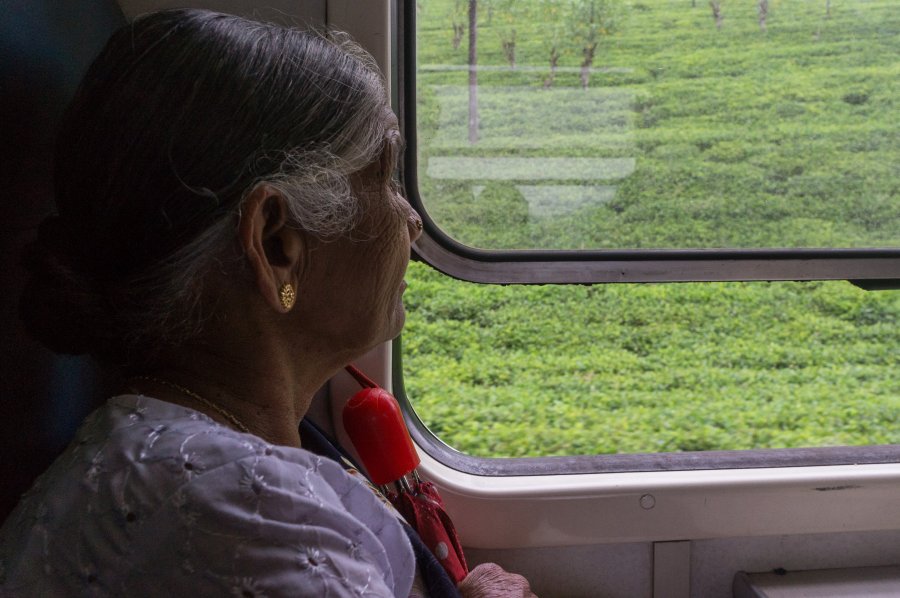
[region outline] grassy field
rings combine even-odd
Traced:
[[[420,189],[429,213],[442,228],[465,244],[487,248],[856,247],[900,245],[900,60],[900,13],[892,0],[832,0],[829,17],[823,0],[771,0],[766,32],[758,27],[755,1],[723,0],[724,24],[717,30],[707,3],[684,0],[609,1],[616,26],[600,42],[588,90],[580,87],[578,44],[564,51],[553,87],[547,89],[547,27],[534,2],[517,2],[517,68],[509,68],[501,50],[500,35],[512,25],[502,13],[482,11],[479,27],[480,140],[470,145],[466,135],[466,47],[452,48],[452,1],[428,1],[420,4],[418,89]],[[514,287],[480,286],[451,280],[419,263],[410,267],[403,363],[406,389],[418,413],[437,435],[460,450],[486,457],[897,443],[900,408],[900,292],[864,292],[845,282]]]

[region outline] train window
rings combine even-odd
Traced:
[[[899,381],[900,293],[872,293],[858,288],[895,288],[900,277],[900,124],[895,117],[899,16],[889,2],[702,2],[587,0],[405,2],[400,29],[416,33],[403,37],[401,107],[409,146],[403,174],[410,200],[423,215],[427,230],[415,249],[421,261],[409,267],[408,326],[395,354],[396,376],[424,425],[457,450],[480,458],[608,454],[604,461],[573,461],[562,469],[576,471],[874,462],[898,458]],[[474,471],[523,473],[447,449],[441,456]],[[533,471],[559,471],[560,464],[537,461]],[[549,286],[506,283],[582,283]]]
[[[896,165],[900,151],[900,123],[895,117],[899,15],[888,0],[865,2],[700,2],[597,0],[447,1],[407,4],[406,14],[415,32],[405,47],[407,132],[413,149],[406,165],[408,185],[427,217],[428,233],[419,250],[425,259],[451,275],[481,282],[574,282],[706,280],[900,279],[900,206]]]

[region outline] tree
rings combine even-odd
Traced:
[[[536,14],[532,17],[540,23],[541,38],[549,59],[550,71],[543,83],[544,88],[550,88],[554,83],[559,61],[565,50],[565,46],[570,40],[567,29],[571,11],[571,2],[567,0],[541,0],[536,6]]]
[[[615,23],[612,13],[612,8],[610,0],[576,0],[573,4],[573,37],[580,45],[582,57],[581,68],[581,85],[586,90],[589,84],[590,72],[594,62],[598,45],[601,37],[612,33],[615,27]]]
[[[769,8],[769,4],[768,0],[758,0],[758,20],[761,31],[766,32],[767,30],[767,22],[766,24]]]
[[[466,29],[466,19],[465,4],[463,0],[455,0],[450,12],[450,16],[453,32],[452,44],[454,50],[458,50]]]
[[[479,124],[477,94],[477,0],[469,0],[468,5],[469,31],[468,66],[469,72],[469,103],[468,126],[468,139],[471,144],[478,142],[478,130]]]
[[[715,19],[716,28],[720,30],[722,26],[724,17],[722,13],[721,6],[721,0],[710,0],[709,4],[712,11],[713,18]]]
[[[524,2],[513,0],[489,0],[487,5],[490,12],[496,10],[498,18],[494,26],[500,38],[502,51],[511,68],[516,68],[516,47],[517,27],[525,13]]]
[[[506,33],[501,34],[501,44],[504,55],[510,65],[510,68],[515,69],[516,63],[516,29],[513,27]]]

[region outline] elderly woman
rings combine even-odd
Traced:
[[[123,390],[88,418],[70,447],[38,482],[3,526],[0,547],[0,594],[15,596],[111,595],[382,596],[457,592],[410,544],[416,537],[373,491],[337,462],[302,449],[298,427],[317,389],[348,362],[399,333],[405,319],[401,299],[410,247],[422,228],[420,218],[397,191],[392,175],[401,145],[396,119],[388,107],[382,80],[370,57],[352,43],[194,9],[149,14],[117,32],[87,73],[60,130],[56,168],[58,215],[45,222],[27,258],[32,277],[21,306],[31,331],[55,352],[92,354],[129,376]],[[493,566],[477,568],[459,587],[464,595],[529,594],[525,580]]]

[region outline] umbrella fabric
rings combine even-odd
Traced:
[[[434,555],[432,549],[426,545],[420,536],[408,523],[404,522],[404,526],[416,557],[417,565],[422,575],[429,596],[433,598],[459,598],[459,594],[456,588],[458,582],[449,575]],[[335,441],[328,436],[325,432],[309,419],[304,418],[301,422],[299,428],[303,448],[319,455],[333,460],[342,464],[345,468],[359,470],[359,466],[354,463],[352,457]],[[382,495],[376,488],[375,493]]]
[[[458,584],[468,573],[468,566],[454,526],[444,507],[443,502],[432,482],[423,481],[413,485],[412,492],[390,493],[388,499],[418,533],[424,543],[435,556],[451,578]]]

